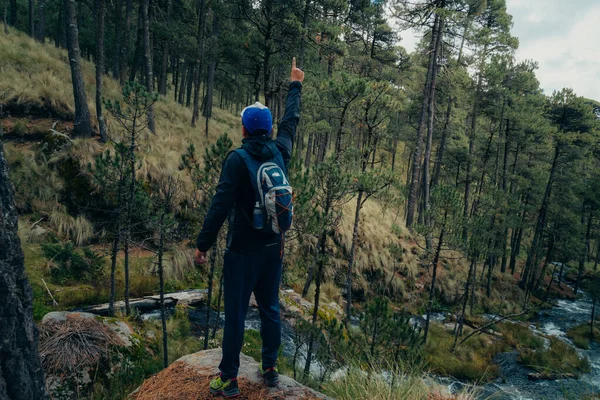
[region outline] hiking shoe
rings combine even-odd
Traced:
[[[278,385],[279,383],[279,375],[277,367],[272,367],[264,369],[263,370],[262,365],[259,369],[259,370],[262,376],[264,383],[269,387],[274,387]]]
[[[236,378],[230,379],[224,381],[220,375],[210,382],[210,391],[213,395],[222,396],[226,398],[232,398],[240,396],[241,393],[239,389],[237,380]]]

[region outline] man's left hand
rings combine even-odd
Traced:
[[[199,264],[205,264],[207,261],[207,256],[206,252],[203,252],[197,249],[196,248],[194,258],[196,263]]]

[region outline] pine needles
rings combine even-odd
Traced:
[[[50,321],[44,322],[39,326],[40,334],[39,352],[42,359],[42,363],[47,374],[74,374],[87,367],[92,367],[103,361],[108,359],[112,346],[122,346],[124,342],[109,328],[98,319],[69,315],[65,321]]]

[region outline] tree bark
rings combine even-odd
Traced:
[[[435,294],[435,289],[437,274],[437,270],[438,266],[445,233],[446,223],[448,211],[446,209],[445,212],[444,217],[433,262],[433,266],[432,279],[430,288],[426,314],[426,321],[424,331],[424,342],[428,341],[427,340],[430,322],[430,317],[432,309],[434,304]]]
[[[15,27],[17,23],[17,0],[10,0],[10,26]]]
[[[150,34],[148,13],[150,0],[142,0],[142,13],[143,35],[144,56],[146,77],[146,88],[148,93],[152,95],[154,86],[153,77],[153,73]],[[148,121],[148,129],[154,134],[156,133],[154,109],[152,104],[148,109],[147,115]]]
[[[194,98],[192,118],[191,124],[194,128],[196,125],[196,120],[199,115],[199,97],[201,77],[203,72],[204,52],[204,44],[205,16],[206,12],[205,8],[206,4],[206,0],[200,0],[199,14],[198,19],[197,46],[197,53],[196,66],[194,74]]]
[[[192,62],[189,66],[188,71],[188,75],[186,81],[186,92],[185,96],[186,96],[185,106],[190,109],[191,103],[192,93],[195,86],[195,72],[198,66],[193,63]]]
[[[439,145],[436,157],[433,176],[431,186],[437,185],[443,164],[443,159],[445,151],[447,138],[450,128],[450,121],[452,113],[452,110],[455,98],[452,94],[452,86],[450,86],[450,93],[448,97],[447,107],[445,116],[445,120]],[[457,59],[457,68],[460,68],[466,36],[470,26],[470,19],[465,26],[462,37],[459,52]]]
[[[210,319],[212,298],[214,277],[215,272],[216,268],[216,264],[218,251],[218,246],[215,244],[212,249],[210,256],[210,269],[208,277],[208,287],[207,300],[206,321],[206,325],[204,341],[204,350],[208,349],[209,340],[210,324]],[[218,323],[218,321],[215,322]]]
[[[353,266],[355,255],[356,248],[358,240],[358,230],[360,219],[360,212],[363,204],[362,200],[364,193],[362,190],[359,190],[357,197],[357,203],[355,213],[353,232],[352,241],[347,269],[346,274],[346,323],[349,324],[350,322],[352,306],[352,274]]]
[[[263,63],[263,90],[265,101],[265,106],[270,107],[271,105],[272,92],[271,85],[271,72],[270,59],[272,51],[272,45],[273,37],[272,39],[274,25],[271,19],[272,17],[272,6],[273,0],[263,0],[264,8],[263,13],[266,19],[266,26],[264,26],[264,40],[263,44],[264,48]]]
[[[168,359],[168,336],[166,320],[167,320],[164,297],[164,275],[163,260],[165,236],[165,211],[163,211],[160,216],[159,229],[158,260],[159,286],[161,321],[162,332],[163,350],[163,367],[167,368],[169,364]]]
[[[3,17],[3,24],[4,32],[7,36],[9,34],[8,25],[8,0],[4,0]]]
[[[28,17],[28,25],[29,33],[30,37],[35,38],[36,38],[35,27],[35,0],[29,0]]]
[[[38,0],[38,18],[37,35],[37,39],[40,43],[45,44],[46,28],[46,13],[45,9],[46,5],[45,0]]]
[[[107,138],[107,130],[102,109],[102,93],[103,77],[105,66],[104,31],[105,33],[105,0],[96,0],[96,70],[96,113],[101,141],[106,144]]]
[[[310,14],[310,6],[311,0],[306,0],[304,9],[303,13],[302,24],[302,35],[300,45],[298,61],[298,68],[303,68],[305,59],[306,37],[307,34],[306,29],[307,25]]]
[[[162,58],[161,65],[160,78],[158,86],[158,93],[166,97],[167,89],[168,64],[170,53],[170,44],[169,40],[163,40],[162,44]],[[170,24],[170,20],[172,12],[172,0],[167,0],[167,20]]]
[[[430,165],[433,137],[433,133],[435,117],[435,94],[438,60],[438,55],[441,50],[441,44],[443,40],[444,18],[440,18],[438,24],[437,35],[433,57],[434,57],[434,61],[428,101],[428,114],[427,135],[423,166],[423,177],[422,181],[423,185],[423,210],[425,219],[429,220],[427,213],[430,208]],[[426,237],[426,246],[429,251],[432,247],[432,241],[431,236],[429,233]],[[428,224],[429,224],[429,221],[424,221]]]
[[[205,118],[205,132],[207,139],[209,135],[209,122],[212,116],[213,100],[213,91],[215,80],[216,61],[212,60],[208,66],[208,72],[206,93],[205,106],[203,111],[203,115]]]
[[[315,293],[312,320],[312,324],[316,325],[318,318],[318,313],[320,301],[320,291],[325,263],[326,249],[327,227],[324,227],[320,237],[318,249],[319,253],[317,257],[317,272],[315,278]],[[309,376],[311,362],[312,360],[312,355],[315,338],[312,336],[309,340],[305,364],[304,373],[305,377]],[[329,215],[330,206],[329,202],[327,202],[324,209],[324,214]]]
[[[91,124],[91,120],[85,90],[85,86],[80,61],[80,52],[77,21],[77,4],[76,0],[65,0],[65,8],[67,16],[68,25],[67,34],[68,51],[71,73],[74,98],[75,108],[75,118],[73,128],[73,135],[79,137],[91,137],[93,133]]]
[[[423,96],[416,141],[416,147],[413,156],[412,165],[413,167],[410,182],[409,192],[406,216],[406,226],[410,228],[413,225],[418,201],[418,197],[421,168],[421,162],[423,150],[423,142],[426,125],[427,112],[429,103],[429,97],[431,93],[431,84],[435,67],[435,49],[437,45],[437,41],[439,21],[440,17],[436,14],[433,27],[430,48],[431,49],[427,74],[423,92]]]
[[[470,286],[474,284],[475,276],[476,263],[477,261],[474,255],[470,265],[468,276],[465,285],[465,290],[463,298],[463,301],[460,318],[457,318],[455,329],[455,335],[453,345],[450,352],[454,352],[459,337],[462,333],[467,304],[468,304],[470,290]]]
[[[119,63],[120,81],[121,85],[125,84],[127,80],[129,59],[130,45],[130,31],[132,27],[133,0],[126,0],[125,25],[124,24],[122,39],[120,49],[120,65]]]
[[[178,101],[182,106],[184,103],[184,93],[185,93],[187,74],[188,76],[187,69],[188,65],[185,60],[183,61],[181,68],[180,86],[179,89]]]
[[[519,286],[524,290],[528,282],[532,282],[534,279],[531,279],[532,271],[537,262],[539,247],[546,221],[547,212],[549,205],[549,201],[555,174],[557,167],[559,158],[561,151],[561,144],[557,142],[552,164],[544,196],[538,213],[538,217],[531,246],[529,250],[524,272]]]
[[[47,398],[45,389],[44,374],[38,352],[38,332],[33,317],[33,294],[25,273],[24,258],[18,233],[18,221],[17,212],[14,202],[14,191],[9,179],[9,175],[2,141],[0,141],[0,250],[0,337],[0,398],[16,400],[34,400]]]

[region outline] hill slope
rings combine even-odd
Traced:
[[[48,219],[51,213],[64,209],[56,192],[65,190],[59,174],[39,159],[39,145],[52,126],[68,134],[74,111],[70,72],[66,50],[39,44],[23,33],[12,30],[10,35],[0,35],[0,102],[3,106],[5,137],[12,142],[7,147],[8,160],[15,165],[16,187],[24,191],[18,199],[25,203],[21,208],[34,218]],[[383,208],[377,200],[369,200],[364,206],[361,216],[363,222],[359,231],[360,246],[357,251],[355,264],[358,278],[355,284],[358,293],[363,293],[362,299],[366,299],[371,288],[369,277],[381,276],[382,281],[390,282],[391,293],[407,302],[407,307],[415,313],[422,309],[422,303],[417,302],[429,278],[425,250],[405,227],[403,218],[395,207]],[[182,155],[190,144],[194,144],[201,155],[206,146],[225,132],[237,144],[241,138],[239,131],[239,117],[226,110],[215,108],[208,138],[203,127],[191,128],[191,110],[172,100],[172,94],[160,98],[155,106],[157,134],[147,134],[140,146],[140,167],[137,177],[151,181],[157,181],[164,177],[179,174],[191,193],[190,179],[178,171]],[[458,289],[466,277],[467,267],[461,255],[448,252],[442,258],[442,268],[440,272],[440,291],[445,301],[451,303],[457,300]],[[334,237],[335,247],[334,258],[329,273],[329,280],[343,275],[351,241],[355,202],[349,202],[345,207],[343,220]],[[94,160],[94,156],[108,147],[95,139],[77,139],[67,151],[69,157],[77,161],[83,170]],[[94,66],[91,62],[83,60],[82,65],[91,115],[95,115],[95,94]],[[108,77],[104,81],[104,98],[119,99],[121,95],[118,82]],[[300,293],[304,282],[304,270],[288,270],[288,283]],[[342,302],[342,293],[335,284],[326,284],[322,290],[325,300]],[[112,117],[105,112],[110,134],[116,134],[117,127]],[[392,244],[401,247],[401,255],[391,253]],[[30,188],[47,187],[30,193],[24,186]],[[294,253],[289,254],[290,264],[294,265]],[[495,312],[513,311],[510,307]]]

